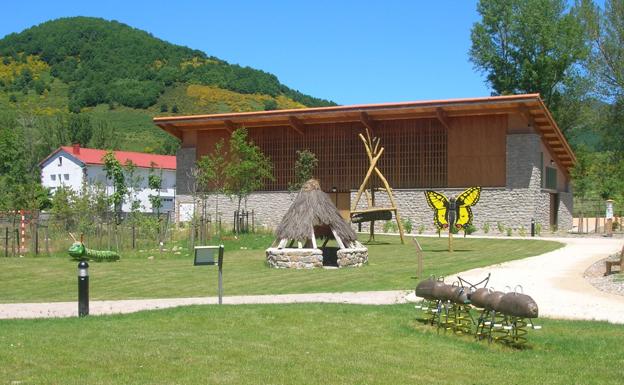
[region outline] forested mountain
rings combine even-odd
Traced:
[[[49,21],[21,32],[8,35],[0,40],[0,113],[9,113],[43,119],[52,116],[55,123],[70,118],[57,116],[71,113],[85,115],[96,134],[100,136],[99,145],[129,150],[171,152],[176,146],[151,123],[151,117],[158,115],[209,113],[335,105],[331,102],[303,94],[280,83],[276,76],[263,71],[231,64],[200,51],[168,43],[145,32],[115,21],[85,17],[73,17]],[[107,135],[118,139],[106,144]],[[103,127],[104,132],[97,133],[97,127]]]

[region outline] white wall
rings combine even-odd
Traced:
[[[147,212],[152,212],[152,206],[148,196],[158,194],[157,190],[148,189],[148,178],[151,170],[144,168],[137,168],[133,176],[139,179],[138,187],[136,191],[136,198],[140,203],[140,211]],[[160,212],[173,211],[173,199],[175,196],[176,175],[174,170],[162,170],[162,181],[160,195],[163,200],[163,206]],[[106,186],[107,194],[112,194],[113,190],[112,181],[108,180],[102,166],[98,165],[91,165],[87,167],[87,179],[90,184],[99,184]],[[129,212],[131,208],[130,202],[124,201],[122,211]],[[159,170],[155,170],[155,173],[159,174]]]
[[[112,182],[106,178],[106,174],[101,165],[84,165],[70,154],[61,151],[43,163],[41,171],[41,182],[43,186],[55,190],[62,185],[80,193],[84,177],[90,185],[99,184],[106,187],[107,194],[113,194]],[[160,212],[173,211],[176,192],[176,170],[162,170],[162,186],[160,193],[163,204]],[[148,177],[151,171],[146,168],[137,168],[134,176],[140,178],[135,198],[140,202],[140,211],[147,212],[152,212],[152,206],[149,200],[149,195],[157,195],[159,191],[148,189]],[[126,212],[130,211],[130,203],[125,201],[121,209]],[[159,173],[158,168],[154,173]]]
[[[58,187],[63,186],[68,187],[75,191],[80,191],[83,178],[83,168],[82,163],[70,156],[65,152],[61,151],[46,161],[43,166],[41,172],[41,182],[44,187],[51,188],[53,192]],[[54,181],[52,178],[54,175]]]

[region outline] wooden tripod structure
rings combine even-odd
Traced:
[[[393,213],[399,230],[401,241],[404,245],[404,234],[402,225],[396,203],[393,196],[391,188],[386,179],[377,166],[377,164],[385,148],[380,147],[380,139],[376,137],[372,138],[367,128],[366,130],[366,137],[360,133],[359,136],[364,144],[365,148],[370,164],[364,180],[360,186],[351,209],[351,217],[358,216],[365,218],[360,221],[367,221],[366,218],[370,218],[370,241],[374,240],[374,222],[385,214],[389,214]],[[376,189],[372,179],[373,173],[380,179],[384,187],[377,189],[381,191],[385,190],[388,196],[390,203],[390,207],[375,207],[375,193]],[[363,192],[366,196],[367,202],[367,209],[356,210]],[[367,188],[370,183],[370,194]]]

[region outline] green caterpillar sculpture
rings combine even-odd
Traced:
[[[74,242],[69,249],[68,252],[71,257],[76,260],[92,260],[98,262],[106,261],[107,262],[116,261],[120,259],[120,255],[116,252],[112,251],[104,251],[94,250],[86,248],[82,242]]]

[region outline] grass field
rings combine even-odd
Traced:
[[[434,329],[415,320],[416,312],[411,305],[370,306],[320,304],[290,305],[199,306],[137,313],[131,315],[62,319],[0,321],[0,383],[7,384],[393,384],[621,384],[624,352],[624,335],[620,327],[605,323],[540,320],[543,330],[529,332],[530,344],[527,349],[518,350],[443,333],[438,335]]]
[[[405,289],[414,288],[417,262],[414,247],[410,240],[404,245],[400,244],[398,237],[378,236],[379,244],[369,245],[369,264],[361,268],[301,270],[269,269],[265,262],[264,248],[272,242],[271,236],[265,235],[238,242],[233,240],[225,241],[224,278],[224,295],[255,294],[271,294]],[[186,249],[179,256],[170,252],[163,254],[150,250],[132,255],[124,255],[119,263],[90,263],[90,296],[92,300],[115,299],[186,297],[216,296],[216,267],[192,267],[192,258]],[[0,303],[64,301],[76,300],[76,263],[65,256],[49,257],[0,258],[0,282],[4,283],[0,295]],[[528,240],[457,238],[454,243],[455,252],[448,253],[446,239],[421,237],[420,241],[424,249],[424,275],[447,275],[465,270],[544,253],[561,247],[560,242]]]

